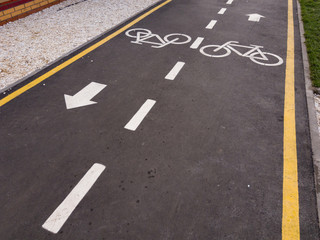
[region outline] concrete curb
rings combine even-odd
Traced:
[[[6,87],[2,89],[0,89],[0,94],[5,94],[6,91],[10,90],[17,85],[21,83],[40,72],[44,70],[52,65],[56,64],[56,63],[72,54],[82,48],[86,46],[91,44],[93,42],[112,31],[131,19],[134,18],[144,12],[148,9],[152,8],[164,0],[160,0],[147,7],[130,17],[126,19],[102,33],[75,48],[59,57],[51,62],[43,66],[43,67],[32,72],[11,84],[10,84]]]
[[[310,133],[312,150],[312,154],[314,169],[315,186],[316,192],[317,207],[318,215],[318,224],[320,228],[319,220],[320,218],[320,139],[316,114],[313,89],[310,77],[310,72],[307,51],[305,43],[304,30],[301,13],[301,9],[299,1],[297,1],[298,14],[299,22],[300,33],[302,52],[304,71],[306,94],[306,96],[308,109]]]

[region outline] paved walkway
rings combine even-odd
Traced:
[[[67,58],[16,87],[10,95],[0,100],[0,147],[1,204],[0,235],[4,239],[267,239],[319,239],[317,215],[300,43],[294,4],[272,0],[251,2],[240,0],[217,1],[201,0],[168,0],[150,9]]]

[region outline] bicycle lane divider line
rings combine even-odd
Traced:
[[[13,92],[9,95],[0,100],[0,107],[4,105],[20,95],[25,92],[37,85],[56,73],[63,69],[84,56],[91,52],[102,45],[106,43],[126,30],[142,20],[151,14],[172,1],[173,0],[168,0],[157,6],[145,13],[135,19],[126,25],[114,32],[98,42],[79,53],[73,57],[69,59],[63,63],[55,67],[49,71],[45,73],[31,82],[25,85],[17,90]]]
[[[75,209],[80,202],[88,192],[101,174],[105,170],[105,166],[96,162],[87,172],[82,178],[79,182],[62,202],[49,217],[42,226],[45,229],[55,234],[58,233],[61,228]]]
[[[213,28],[217,22],[217,20],[211,20],[207,26],[206,25],[206,29],[213,29]]]
[[[165,79],[170,80],[174,80],[175,78],[178,74],[185,64],[184,62],[178,61],[168,74],[165,77]]]
[[[151,99],[147,99],[145,102],[131,119],[125,126],[124,128],[128,130],[135,131],[152,108],[156,102],[156,101]]]
[[[190,47],[192,49],[197,49],[200,45],[204,39],[203,37],[198,37],[192,44]]]
[[[287,37],[287,55],[286,59],[285,82],[284,118],[283,147],[283,186],[282,221],[282,240],[300,240],[299,205],[298,173],[297,149],[296,142],[296,130],[295,107],[295,86],[294,57],[295,59],[294,50],[294,29],[293,8],[293,4],[292,0],[288,0],[288,14]]]
[[[224,14],[227,9],[225,8],[221,8],[218,13],[219,14]]]

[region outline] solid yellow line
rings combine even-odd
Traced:
[[[300,239],[299,209],[298,179],[297,153],[296,142],[295,104],[294,67],[294,34],[293,11],[293,0],[288,0],[288,22],[287,45],[286,71],[285,80],[285,92],[284,115],[284,126],[283,149],[284,166],[283,173],[283,201],[282,224],[282,240],[296,240]]]
[[[61,70],[79,59],[107,42],[121,33],[140,21],[149,15],[165,5],[172,1],[173,0],[168,0],[155,7],[134,20],[125,26],[93,45],[61,64],[44,74],[31,82],[12,93],[6,97],[0,100],[0,107],[7,103],[18,96],[30,89]]]

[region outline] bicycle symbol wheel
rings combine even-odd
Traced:
[[[191,41],[191,37],[187,35],[183,34],[175,33],[171,33],[173,34],[169,34],[164,37],[164,39],[166,42],[170,42],[172,44],[183,44],[187,43]]]
[[[274,54],[266,52],[263,52],[261,53],[265,55],[265,58],[263,58],[259,52],[254,52],[249,56],[250,60],[254,62],[255,63],[266,66],[277,66],[282,64],[283,63],[283,59],[280,57]],[[259,56],[255,56],[258,55],[259,53]]]
[[[129,37],[133,38],[137,38],[146,37],[152,34],[152,32],[150,30],[141,28],[133,28],[135,29],[131,29],[125,32],[125,34]]]
[[[204,55],[210,57],[217,57],[215,58],[225,57],[231,54],[231,50],[225,47],[220,48],[222,47],[219,45],[208,45],[201,48],[200,47],[200,52]]]

